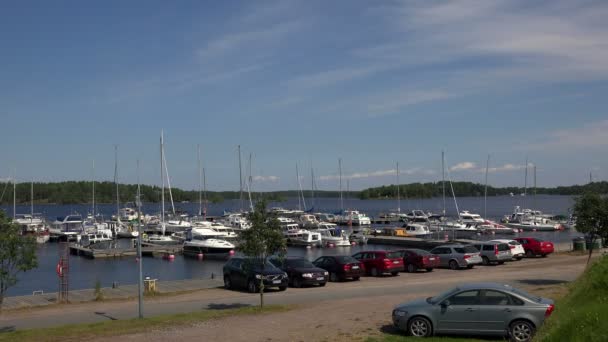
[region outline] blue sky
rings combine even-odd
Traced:
[[[260,1],[100,1],[5,1],[0,4],[0,117],[3,129],[0,138],[0,180],[15,176],[19,180],[59,181],[91,178],[94,159],[96,180],[112,180],[114,169],[114,145],[119,145],[119,181],[136,182],[136,160],[140,159],[142,183],[160,183],[158,143],[161,129],[165,132],[167,159],[172,185],[194,189],[198,183],[196,146],[200,144],[210,190],[238,189],[237,145],[241,144],[245,169],[252,153],[253,190],[296,189],[296,167],[298,162],[304,188],[309,187],[311,162],[320,189],[337,189],[338,157],[343,159],[343,173],[353,189],[395,182],[395,163],[400,162],[401,182],[435,181],[441,178],[441,150],[445,150],[452,180],[483,182],[486,157],[491,154],[491,185],[523,185],[525,158],[537,166],[538,186],[587,183],[591,171],[595,180],[607,180],[608,105],[608,3],[601,1]]]

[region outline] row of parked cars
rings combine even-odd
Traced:
[[[378,276],[387,274],[394,276],[403,271],[412,272],[423,270],[430,272],[437,267],[446,267],[452,269],[472,268],[476,265],[502,264],[511,260],[520,260],[525,256],[531,257],[536,255],[545,256],[553,252],[553,244],[533,238],[519,238],[511,240],[496,240],[466,244],[449,244],[436,247],[429,252],[421,249],[407,249],[384,251],[362,251],[350,256],[338,255],[322,256],[312,262],[303,258],[295,257],[280,258],[274,257],[268,259],[266,265],[262,265],[260,261],[239,257],[233,257],[223,267],[224,284],[227,289],[244,288],[251,292],[258,292],[262,279],[265,288],[277,288],[282,291],[289,286],[298,287],[313,285],[324,286],[327,281],[339,281],[349,279],[356,281],[363,275]]]

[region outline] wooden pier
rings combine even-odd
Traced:
[[[91,258],[125,257],[133,256],[137,255],[137,248],[116,248],[98,249],[81,246],[77,244],[70,244],[70,254]],[[142,255],[147,256],[151,256],[155,254],[181,254],[183,251],[183,245],[161,245],[146,243],[142,243]]]

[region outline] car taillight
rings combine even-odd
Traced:
[[[498,247],[498,245],[494,245],[494,254],[497,255],[499,254]]]
[[[550,304],[547,309],[545,313],[545,318],[549,317],[554,310],[555,307],[554,304]]]
[[[515,249],[516,246],[514,245],[509,245],[510,249]]]
[[[351,265],[347,264],[346,263],[343,267],[344,271],[349,271],[351,269]]]
[[[470,258],[471,256],[472,255],[465,254],[463,258],[466,259]]]

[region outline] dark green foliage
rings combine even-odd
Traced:
[[[608,198],[602,198],[599,194],[593,193],[587,193],[577,199],[574,208],[574,213],[576,216],[576,227],[579,232],[591,234],[597,234],[603,237],[608,237]]]
[[[536,194],[561,195],[580,195],[586,192],[608,193],[608,182],[595,182],[584,185],[562,186],[551,188],[536,188]],[[402,198],[425,198],[438,197],[442,196],[442,182],[430,183],[418,183],[404,184],[400,185],[400,193]],[[358,193],[360,199],[373,199],[396,198],[397,194],[397,185],[390,185],[366,189]],[[456,196],[483,196],[485,185],[469,182],[452,182],[454,190]],[[500,188],[488,186],[488,196],[508,195],[512,193],[517,195],[524,192],[524,188],[516,187],[508,187]],[[450,185],[446,181],[446,195],[451,195]],[[534,190],[528,189],[528,195]]]
[[[17,276],[20,272],[24,272],[37,267],[36,240],[32,237],[21,236],[19,226],[12,224],[10,219],[5,216],[4,212],[0,209],[0,309],[7,289],[16,284],[18,280]]]

